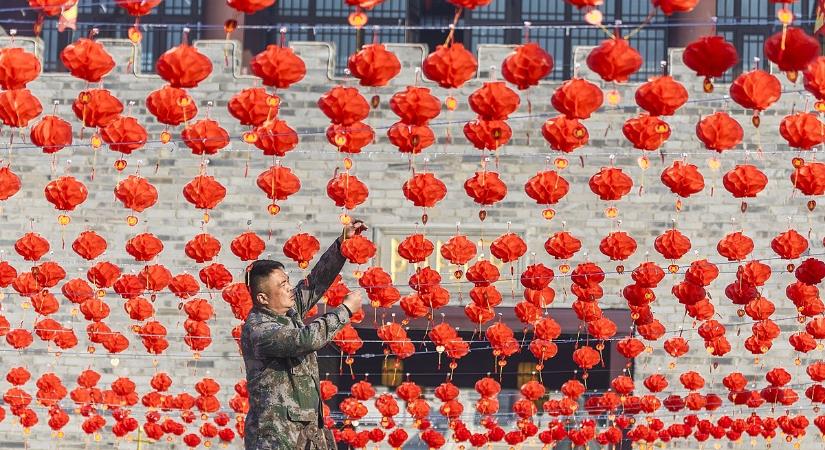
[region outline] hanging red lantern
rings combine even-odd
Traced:
[[[635,240],[631,236],[624,232],[610,232],[600,243],[599,250],[605,255],[609,257],[611,261],[621,261],[626,259],[632,255],[637,249],[637,245]]]
[[[431,173],[425,173],[419,172],[405,182],[402,188],[404,196],[414,204],[414,206],[429,208],[433,207],[446,196],[446,185]]]
[[[699,171],[697,166],[682,161],[676,160],[672,165],[664,170],[661,175],[661,180],[673,193],[686,198],[704,189],[704,178]]]
[[[28,126],[28,123],[39,115],[43,110],[40,101],[27,89],[10,90],[0,91],[0,120],[5,125],[16,128],[22,128]]]
[[[284,255],[298,263],[299,267],[305,269],[314,256],[320,248],[320,243],[315,237],[307,233],[301,233],[291,236],[284,244],[283,249]]]
[[[767,176],[757,168],[751,165],[744,164],[737,166],[723,176],[723,186],[736,198],[754,197],[763,190],[768,182]]]
[[[242,13],[252,14],[269,7],[275,3],[275,0],[227,0],[227,5]]]
[[[390,106],[393,112],[400,117],[400,121],[406,124],[419,125],[425,125],[440,114],[441,108],[441,101],[430,93],[430,89],[428,88],[413,86],[407,86],[405,90],[397,92],[393,95],[390,101]]]
[[[27,84],[37,78],[41,71],[41,64],[36,55],[21,48],[17,47],[8,47],[0,49],[0,89],[6,90],[21,89],[25,88]]]
[[[822,143],[825,138],[825,124],[819,120],[817,116],[811,113],[803,112],[799,112],[784,117],[779,128],[780,133],[788,142],[789,146],[804,150],[809,150],[813,147]]]
[[[693,10],[699,2],[699,0],[652,0],[653,7],[660,8],[665,15],[669,16],[676,12],[685,13]]]
[[[360,80],[360,85],[364,86],[377,87],[386,86],[390,80],[399,74],[401,70],[401,66],[400,62],[395,54],[387,50],[383,44],[377,43],[364,45],[361,50],[351,56],[348,60],[348,68],[353,76]]]
[[[793,171],[790,178],[794,188],[798,189],[805,195],[821,195],[825,194],[825,164],[814,161],[812,162],[804,162]]]
[[[440,252],[443,257],[451,263],[455,265],[464,265],[476,256],[476,247],[474,243],[461,234],[450,238],[441,248]]]
[[[336,146],[339,152],[353,154],[361,153],[362,148],[374,142],[375,138],[375,134],[372,127],[362,122],[357,122],[351,125],[331,124],[326,131],[326,136],[329,143]],[[400,145],[393,139],[393,132],[396,126],[394,124],[387,133],[393,145]]]
[[[808,248],[808,240],[803,236],[791,228],[790,230],[779,234],[771,241],[771,248],[783,259],[795,259],[800,257]]]
[[[226,188],[213,177],[206,175],[199,175],[184,186],[183,193],[185,199],[199,209],[213,209],[223,200],[226,194]]]
[[[221,249],[221,244],[216,238],[206,233],[200,233],[187,242],[184,248],[185,254],[196,262],[199,263],[209,262],[217,256]]]
[[[675,229],[672,229],[665,232],[657,238],[654,243],[654,248],[666,259],[675,260],[680,258],[690,250],[691,246],[690,239],[684,235],[679,231]]]
[[[8,199],[15,195],[21,189],[21,183],[19,177],[8,167],[0,167],[0,202]]]
[[[527,246],[523,239],[514,233],[506,233],[493,241],[490,245],[490,250],[493,256],[505,263],[512,262],[518,259],[525,254],[527,250]]]
[[[399,152],[417,154],[435,143],[435,134],[430,126],[424,125],[412,125],[401,122],[396,122],[386,132],[391,144],[397,147]],[[467,127],[471,122],[468,123],[464,128],[464,135],[473,142],[474,145],[479,145],[476,139],[489,139],[486,141],[480,141],[481,145],[488,146],[490,142],[496,143],[490,139],[492,134],[478,133],[478,138],[471,137],[467,132]],[[510,128],[500,128],[505,131]]]
[[[14,244],[15,251],[27,261],[37,261],[49,251],[50,245],[48,241],[37,233],[29,232],[19,238]]]
[[[581,249],[581,241],[568,232],[564,231],[554,233],[545,243],[545,249],[549,254],[557,259],[568,259],[570,258]]]
[[[168,125],[175,126],[192,119],[197,116],[198,110],[196,103],[186,91],[182,89],[167,85],[152,92],[146,97],[146,106],[148,111],[162,123]]]
[[[743,137],[743,130],[740,124],[728,114],[725,112],[718,112],[704,117],[696,124],[696,135],[704,144],[710,150],[714,150],[720,153],[725,150],[729,150],[733,148],[741,142]]]
[[[191,297],[197,294],[200,288],[196,279],[190,274],[184,273],[174,276],[170,281],[168,287],[173,294],[179,298],[183,299]]]
[[[525,191],[529,197],[533,199],[540,205],[548,205],[555,204],[565,196],[569,190],[569,183],[555,171],[548,170],[539,173],[532,177],[525,185]]]
[[[597,173],[592,176],[589,181],[589,186],[593,193],[597,195],[601,200],[608,201],[615,201],[620,199],[629,193],[633,185],[632,179],[619,168],[610,167],[608,168],[603,168]]]
[[[80,92],[72,105],[74,113],[84,126],[92,128],[105,127],[118,118],[123,111],[124,107],[120,100],[115,97],[107,89],[91,89]]]
[[[803,72],[804,78],[804,85],[805,89],[815,96],[819,100],[825,99],[825,57],[820,56],[813,59],[807,66]]]
[[[263,150],[263,155],[283,157],[289,151],[293,149],[297,146],[299,140],[298,135],[295,130],[288,126],[285,121],[277,119],[271,119],[266,121],[261,125],[255,128],[254,132],[257,138],[254,143],[256,147]]]
[[[168,50],[160,56],[156,64],[156,71],[159,76],[168,82],[172,87],[181,88],[191,88],[195,87],[202,81],[207,78],[212,71],[212,63],[208,57],[199,52],[196,48],[185,43],[179,45]]]
[[[450,3],[454,5],[458,8],[464,8],[472,10],[478,7],[482,6],[486,6],[490,4],[492,0],[446,0]],[[435,448],[439,448],[439,446]]]
[[[258,258],[265,248],[265,242],[252,231],[247,231],[235,237],[230,244],[231,251],[243,261],[257,260]]]
[[[802,29],[795,27],[787,27],[765,39],[764,45],[764,53],[768,60],[776,64],[780,70],[794,74],[789,74],[789,78],[792,82],[796,80],[796,72],[805,69],[809,63],[819,56],[820,52],[820,46],[817,39],[809,35]]]
[[[264,88],[260,87],[243,89],[232,97],[227,105],[228,110],[232,116],[239,120],[241,125],[258,126],[271,119],[277,115],[279,111],[280,99],[276,96],[268,94]]]
[[[438,45],[435,51],[429,54],[425,59],[422,66],[422,71],[427,78],[436,82],[443,88],[450,89],[459,88],[475,76],[478,69],[478,64],[474,55],[470,52],[461,43],[451,42],[445,45]]]
[[[544,137],[553,149],[567,153],[569,153],[587,144],[589,140],[589,134],[587,128],[576,119],[570,119],[565,116],[559,116],[547,120],[542,127],[542,133]]]
[[[69,176],[62,176],[48,183],[45,188],[45,194],[46,200],[53,204],[56,209],[64,211],[71,211],[84,202],[88,195],[88,191],[85,185],[73,177]]]
[[[121,275],[121,271],[119,267],[107,261],[102,261],[91,267],[87,272],[87,279],[96,286],[101,289],[104,288],[111,287],[114,283]]]
[[[507,144],[512,137],[512,130],[505,120],[490,120],[476,119],[466,123],[463,130],[466,138],[472,143],[474,147],[480,150],[485,150],[496,151],[502,146]]]
[[[55,115],[48,115],[42,117],[40,121],[31,129],[30,138],[32,143],[42,148],[43,152],[49,154],[55,153],[63,148],[72,144],[72,128],[70,123]]]
[[[590,117],[592,113],[599,109],[603,102],[604,97],[601,88],[594,84],[582,78],[573,78],[566,81],[556,89],[551,99],[551,103],[556,110],[569,118],[576,119],[586,119]]]
[[[90,230],[88,230],[80,233],[73,243],[72,248],[78,255],[87,260],[91,261],[101,255],[107,249],[107,243],[105,239],[95,232]]]
[[[752,109],[758,112],[766,109],[780,98],[781,94],[781,85],[778,79],[773,75],[759,69],[744,73],[735,79],[730,88],[730,97],[739,105],[747,109]],[[759,123],[757,119],[755,126]]]
[[[587,58],[587,64],[589,68],[595,72],[605,81],[625,82],[633,74],[639,70],[643,62],[642,58],[638,51],[631,46],[625,38],[615,37],[603,41],[591,51]]]
[[[147,133],[144,127],[133,117],[120,116],[101,129],[101,137],[109,146],[110,150],[123,153],[127,155],[140,148],[145,145],[148,137]]]
[[[671,129],[667,123],[656,117],[645,115],[641,115],[627,120],[622,129],[624,135],[637,149],[651,151],[658,149],[670,137]]]
[[[158,193],[156,188],[144,178],[137,175],[131,175],[126,178],[118,182],[114,190],[115,197],[123,203],[124,207],[137,212],[141,212],[155,204],[158,198]]]
[[[754,247],[753,240],[741,232],[734,232],[727,235],[721,239],[717,245],[717,250],[720,255],[726,258],[730,261],[742,261],[753,251]]]
[[[72,76],[86,81],[89,83],[97,83],[115,67],[115,62],[111,55],[106,51],[102,44],[91,39],[81,38],[76,41],[68,45],[61,51],[60,56],[61,60]]]
[[[330,118],[332,123],[344,125],[351,125],[364,119],[368,116],[370,107],[366,100],[357,88],[351,87],[336,86],[323,95],[318,101],[318,106],[325,115]]]
[[[306,75],[306,67],[304,62],[291,48],[274,45],[268,45],[265,50],[257,54],[250,62],[250,68],[253,74],[261,78],[264,85],[274,87],[280,89],[287,89],[293,84],[302,80]]]
[[[502,76],[509,82],[517,86],[520,90],[524,90],[532,86],[538,85],[539,81],[548,76],[552,70],[554,64],[552,56],[548,53],[538,44],[534,42],[530,42],[516,47],[514,51],[503,60],[501,68]]]
[[[366,184],[359,180],[356,176],[345,173],[341,173],[330,179],[327,185],[327,194],[334,202],[339,207],[343,207],[350,210],[361,204],[367,199],[369,192]]]
[[[421,234],[414,234],[406,237],[398,246],[397,251],[399,256],[411,263],[417,263],[425,261],[434,250],[434,246],[432,242],[427,239]],[[438,283],[436,282],[428,284],[428,288]]]
[[[482,87],[474,91],[469,97],[469,104],[473,111],[477,113],[480,118],[487,120],[505,120],[512,113],[517,110],[520,103],[520,99],[517,93],[508,87],[504,82],[499,81],[497,82],[487,82],[483,83]]]
[[[687,91],[682,84],[676,81],[670,76],[656,77],[640,86],[635,93],[635,99],[640,108],[647,110],[651,116],[657,116],[663,115],[668,116],[672,115],[682,106],[687,102],[688,96]]]
[[[293,174],[289,168],[278,166],[273,166],[261,173],[257,179],[257,186],[272,200],[285,200],[291,195],[299,191],[301,187],[300,179]]]
[[[585,370],[591,369],[597,365],[601,359],[600,353],[594,349],[588,346],[582,346],[573,352],[573,360],[576,365]]]
[[[229,135],[227,131],[221,127],[217,121],[210,119],[202,119],[185,127],[181,134],[184,144],[191,149],[193,154],[200,155],[211,155],[215,154],[229,144]]]
[[[116,0],[116,2],[120,7],[124,8],[129,15],[137,17],[146,15],[152,12],[152,9],[159,5],[162,0]]]
[[[491,205],[503,199],[507,193],[507,187],[500,178],[498,173],[485,171],[486,172],[476,172],[475,175],[467,179],[464,184],[465,192],[477,203],[481,205]]]
[[[722,77],[724,73],[734,66],[738,62],[739,58],[738,53],[734,45],[729,42],[722,36],[703,36],[687,45],[683,53],[683,62],[699,76],[705,77],[704,87],[706,92],[712,91],[713,86],[710,79]]]

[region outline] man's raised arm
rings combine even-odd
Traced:
[[[340,236],[323,254],[314,266],[307,278],[301,280],[295,288],[298,292],[295,299],[301,304],[298,305],[298,311],[301,317],[314,306],[328,289],[345,264],[346,258],[342,256],[340,248],[342,239]]]
[[[320,316],[302,328],[296,328],[285,326],[277,322],[271,322],[263,323],[253,329],[250,338],[256,357],[263,359],[275,357],[279,358],[298,357],[319,350],[332,340],[335,334],[343,328],[349,321],[351,316],[350,310],[346,305],[341,305]]]

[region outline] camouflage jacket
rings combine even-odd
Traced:
[[[332,309],[305,326],[301,319],[322,297],[343,267],[346,259],[340,254],[340,237],[321,257],[306,279],[301,280],[294,289],[296,304],[287,315],[279,315],[265,308],[255,306],[250,312],[242,329],[241,345],[246,371],[249,406],[245,424],[245,450],[294,449],[307,438],[303,432],[309,426],[319,435],[318,428],[323,429],[323,421],[316,351],[325,346],[350,319],[350,311],[343,305]],[[311,448],[325,448],[322,443]]]

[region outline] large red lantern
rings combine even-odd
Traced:
[[[330,118],[332,123],[344,125],[351,125],[364,119],[368,116],[370,108],[366,100],[356,88],[350,87],[336,86],[323,95],[318,101],[318,106],[325,115]]]
[[[504,120],[517,109],[520,103],[520,99],[517,93],[511,89],[503,82],[486,82],[469,96],[469,104],[473,111],[477,113],[480,118],[487,120]]]
[[[73,177],[69,176],[62,176],[48,183],[45,188],[45,195],[47,200],[54,205],[56,209],[64,211],[72,211],[79,205],[85,201],[88,195],[88,191],[85,185]]]
[[[12,197],[20,190],[21,186],[20,178],[8,167],[0,167],[0,201],[6,200]]]
[[[734,80],[730,87],[730,96],[736,103],[745,108],[755,110],[754,126],[758,126],[759,122],[757,113],[766,109],[780,98],[781,94],[781,85],[778,78],[764,71],[756,69],[741,75]]]
[[[687,101],[688,97],[687,91],[682,84],[676,81],[671,76],[661,76],[653,79],[641,85],[637,90],[635,96],[636,103],[643,109],[649,112],[653,116],[658,116],[663,115],[667,116],[672,115]]]
[[[704,117],[696,124],[696,135],[704,144],[710,150],[714,150],[720,153],[723,151],[732,149],[742,141],[743,135],[743,130],[740,124],[726,112],[716,112],[712,114]]]
[[[505,120],[490,120],[476,119],[466,123],[463,130],[466,138],[472,143],[474,147],[480,150],[485,150],[496,151],[502,146],[507,144],[512,137],[512,130]],[[427,143],[432,144],[428,139]],[[432,131],[427,127],[430,132]]]
[[[336,206],[348,209],[352,209],[361,204],[367,199],[369,193],[367,185],[361,181],[355,176],[348,173],[341,173],[330,179],[327,185],[327,195],[335,202]]]
[[[25,88],[27,84],[37,78],[41,71],[41,64],[37,56],[18,47],[7,47],[0,49],[0,88],[5,90],[20,89]]]
[[[281,89],[285,89],[303,79],[306,74],[306,67],[304,62],[291,48],[287,47],[272,45],[268,45],[265,50],[255,56],[250,62],[250,68],[253,74],[261,78],[264,85],[271,86]]]
[[[744,164],[738,165],[733,169],[725,174],[723,178],[724,187],[736,198],[754,197],[763,190],[768,182],[767,176],[757,168],[751,165]]]
[[[676,160],[671,167],[665,169],[661,175],[661,181],[674,193],[682,197],[688,197],[693,194],[700,192],[704,187],[704,178],[699,171],[697,166],[682,161]]]
[[[192,119],[197,115],[198,109],[195,102],[185,90],[167,85],[152,92],[146,97],[146,104],[147,110],[163,124],[175,126]]]
[[[539,81],[548,76],[552,70],[554,65],[552,56],[548,53],[538,44],[534,42],[530,42],[519,46],[508,56],[503,60],[501,68],[503,77],[509,82],[515,85],[521,90],[537,85]]]
[[[465,181],[464,186],[466,193],[477,203],[481,205],[491,205],[503,199],[507,193],[507,188],[504,182],[500,178],[498,173],[486,171],[484,172],[477,172]]]
[[[10,90],[0,91],[0,120],[5,125],[16,128],[22,128],[28,126],[28,123],[39,115],[43,110],[40,101],[27,89]]]
[[[478,64],[474,55],[470,52],[460,43],[451,42],[445,45],[438,45],[435,51],[429,54],[422,65],[422,70],[425,76],[439,84],[441,87],[449,89],[460,87],[475,76],[478,68]]]
[[[567,153],[569,153],[587,144],[589,140],[589,134],[587,128],[577,119],[572,119],[562,115],[547,120],[542,127],[542,133],[544,137],[553,149]]]
[[[243,89],[233,96],[230,100],[227,106],[228,110],[232,116],[239,120],[241,125],[259,126],[268,120],[276,116],[279,110],[280,99],[276,96],[268,94],[264,88],[259,87]]]
[[[589,181],[590,188],[601,200],[610,201],[619,200],[631,191],[633,184],[632,179],[619,168],[610,167],[608,168],[603,168],[597,173],[592,176]]]
[[[373,143],[375,139],[375,134],[372,127],[362,122],[357,122],[351,125],[331,124],[326,131],[326,136],[329,143],[336,146],[339,152],[353,154],[360,153],[363,148],[368,145]],[[398,124],[392,126],[388,132],[388,136],[393,145],[399,146],[399,144],[394,138],[396,129]],[[427,147],[422,142],[421,147]],[[426,138],[421,138],[419,142],[423,141]]]
[[[670,137],[671,129],[667,123],[656,117],[645,115],[641,115],[636,117],[628,119],[625,123],[622,129],[624,135],[637,149],[651,151],[658,149]]]
[[[257,137],[254,143],[256,147],[262,150],[264,155],[283,157],[289,151],[293,149],[297,146],[299,140],[297,132],[289,126],[285,121],[277,119],[271,119],[266,121],[260,126],[256,127],[254,131]]]
[[[819,56],[820,52],[820,46],[818,40],[799,28],[793,27],[787,27],[766,39],[764,43],[764,52],[768,60],[776,64],[780,70],[789,72],[789,77],[792,81],[796,81],[796,72],[805,69],[809,63]]]
[[[275,2],[275,0],[227,0],[227,5],[233,8],[242,13],[253,14],[268,7],[273,5]]]
[[[660,8],[665,15],[669,16],[676,12],[685,13],[693,10],[699,2],[699,0],[652,0],[652,5],[655,7]]]
[[[182,42],[179,46],[171,48],[161,55],[156,64],[156,70],[159,76],[168,82],[172,87],[183,88],[191,88],[195,87],[202,81],[208,77],[212,70],[212,62],[204,55],[192,46]]]
[[[819,56],[810,62],[803,72],[804,78],[804,85],[805,89],[814,95],[819,100],[825,99],[825,57]]]
[[[116,0],[116,2],[120,7],[124,8],[129,15],[137,17],[146,15],[152,12],[152,9],[159,5],[162,0]]]
[[[559,112],[570,118],[581,119],[588,119],[590,115],[601,107],[604,97],[601,89],[593,83],[581,78],[573,78],[566,81],[556,89],[551,99],[553,107]]]
[[[804,150],[809,150],[813,147],[822,143],[825,138],[825,125],[815,114],[804,112],[799,112],[785,117],[780,124],[779,130],[782,137],[786,139],[791,147],[793,147]]]
[[[441,200],[446,196],[446,185],[431,173],[425,173],[419,172],[405,182],[402,188],[404,196],[416,206],[428,208],[432,208]]]
[[[587,58],[587,64],[589,68],[595,72],[605,81],[624,82],[642,66],[643,61],[641,56],[638,51],[631,47],[626,39],[619,37],[615,37],[610,39],[605,40],[591,51]]]
[[[90,89],[85,91],[81,91],[72,105],[74,113],[84,126],[92,128],[105,127],[120,116],[124,109],[122,102],[105,89]]]
[[[582,245],[581,241],[565,230],[554,234],[545,242],[545,249],[549,254],[557,259],[568,259],[570,258],[581,249]]]
[[[703,36],[687,45],[683,54],[683,62],[691,69],[695,71],[697,75],[705,77],[704,88],[706,92],[712,91],[713,86],[710,79],[720,77],[737,63],[739,58],[735,46],[729,42],[722,36]]]
[[[794,188],[798,189],[805,195],[821,195],[825,194],[825,164],[815,161],[810,162],[804,162],[795,169],[791,175],[790,178]]]
[[[109,146],[112,151],[120,152],[127,155],[140,148],[145,145],[148,137],[147,133],[144,127],[133,117],[120,116],[101,129],[101,137]]]
[[[525,185],[525,191],[529,197],[533,199],[540,205],[548,205],[555,204],[565,196],[569,190],[569,183],[555,171],[547,170],[537,174],[527,181]]]
[[[273,166],[261,173],[257,179],[257,186],[272,200],[285,200],[291,195],[299,191],[301,184],[297,176],[294,175],[289,168],[278,166]]]
[[[400,62],[395,54],[387,50],[383,44],[376,43],[364,45],[360,51],[350,56],[348,63],[348,67],[352,75],[360,80],[362,86],[378,87],[387,85],[390,80],[399,74],[401,70],[401,66]]]
[[[158,193],[156,188],[144,178],[137,175],[131,175],[117,183],[114,190],[116,198],[122,202],[126,208],[133,210],[137,212],[141,212],[155,204],[158,198]]]
[[[115,67],[115,61],[100,43],[91,39],[81,38],[65,47],[60,53],[60,57],[65,67],[68,69],[72,76],[82,79],[90,83],[97,83]]]
[[[226,188],[213,177],[206,175],[199,175],[184,186],[183,193],[185,199],[199,209],[211,209],[216,207],[224,198],[226,194]]]
[[[58,151],[65,147],[72,144],[72,128],[70,123],[55,115],[49,115],[41,118],[36,125],[32,127],[30,138],[32,143],[42,148],[44,153],[50,154]]]
[[[307,268],[309,263],[320,248],[320,243],[315,237],[307,233],[301,233],[292,236],[284,243],[283,250],[284,255],[297,262],[302,269]]]
[[[229,135],[227,131],[221,127],[217,121],[210,119],[203,119],[188,125],[182,132],[181,136],[185,145],[191,149],[193,154],[200,155],[210,155],[215,154],[221,149],[225,147],[229,144]]]
[[[396,92],[392,97],[390,101],[390,106],[393,112],[400,117],[401,121],[406,124],[419,125],[425,125],[440,114],[441,108],[441,101],[430,93],[430,89],[422,87],[409,86],[403,91]]]

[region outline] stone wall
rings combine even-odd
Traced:
[[[636,239],[640,249],[623,265],[629,270],[608,276],[601,305],[606,308],[624,308],[621,289],[631,283],[630,270],[647,258],[668,266],[653,249],[653,239],[674,224],[692,240],[693,250],[678,263],[685,265],[699,257],[722,262],[714,247],[723,234],[742,228],[757,242],[752,258],[774,258],[769,239],[791,226],[804,234],[810,231],[811,254],[821,254],[821,207],[811,212],[789,181],[793,152],[778,134],[779,121],[792,110],[811,109],[814,99],[781,76],[785,95],[765,114],[758,134],[750,124],[750,114],[725,98],[729,86],[719,84],[711,95],[702,92],[702,80],[681,64],[681,49],[670,50],[670,72],[689,89],[691,101],[668,120],[674,133],[660,152],[650,153],[650,168],[644,172],[636,162],[643,152],[632,148],[621,133],[622,122],[636,113],[633,84],[615,86],[622,96],[618,107],[605,107],[586,122],[591,138],[588,146],[567,157],[570,164],[561,174],[571,183],[570,193],[555,207],[556,217],[548,222],[522,188],[527,180],[562,156],[548,148],[539,131],[544,120],[555,115],[549,101],[556,84],[544,83],[522,95],[521,109],[509,120],[515,137],[488,166],[496,165],[510,191],[505,200],[489,209],[486,221],[478,221],[478,208],[463,191],[463,181],[479,168],[481,156],[462,136],[463,123],[473,118],[466,97],[496,72],[509,47],[479,46],[480,77],[449,93],[427,80],[418,81],[442,99],[451,93],[460,101],[457,111],[443,111],[433,124],[439,142],[416,159],[415,165],[433,171],[448,187],[447,198],[429,213],[426,229],[449,234],[459,221],[463,231],[493,238],[509,227],[523,235],[536,259],[558,270],[560,262],[551,260],[542,247],[548,235],[565,227],[583,240],[584,248],[570,264],[588,259],[613,272],[616,265],[598,251],[599,240],[618,225],[603,212],[608,205],[592,194],[586,182],[601,167],[613,164],[634,177],[634,192],[617,203],[621,228]],[[88,144],[91,130],[81,131],[70,105],[86,84],[65,74],[45,73],[29,86],[48,112],[54,109],[75,126],[75,146],[62,150],[52,159],[10,129],[3,130],[3,158],[22,179],[23,190],[1,205],[0,250],[20,272],[32,267],[13,251],[14,240],[33,229],[51,241],[53,250],[46,257],[62,264],[70,278],[83,277],[90,264],[76,256],[69,246],[80,231],[93,228],[110,242],[105,257],[131,274],[143,268],[124,251],[124,242],[138,232],[151,231],[164,241],[165,249],[156,260],[175,274],[200,270],[182,251],[186,242],[203,229],[217,237],[225,247],[218,258],[239,279],[245,264],[228,251],[230,239],[249,228],[268,240],[265,256],[281,259],[284,240],[301,230],[314,234],[325,248],[340,232],[338,217],[341,212],[326,195],[325,186],[343,160],[322,134],[329,122],[315,105],[318,98],[334,84],[356,85],[354,81],[331,78],[335,49],[324,43],[294,42],[290,44],[307,63],[307,78],[279,95],[282,100],[280,116],[301,134],[301,144],[281,161],[302,179],[302,191],[281,203],[282,211],[274,217],[267,212],[268,201],[254,180],[274,162],[240,139],[244,129],[226,112],[227,101],[241,89],[256,85],[256,78],[241,74],[239,47],[232,41],[201,41],[194,44],[214,62],[214,73],[191,92],[204,116],[208,111],[233,137],[230,147],[209,158],[208,171],[227,187],[227,197],[202,225],[202,214],[182,198],[182,187],[198,173],[200,159],[179,142],[179,128],[168,145],[156,140],[165,127],[148,114],[143,103],[148,93],[165,84],[158,76],[128,70],[133,48],[129,41],[101,40],[119,65],[101,84],[120,98],[149,131],[151,143],[128,158],[128,166],[121,174],[112,167],[118,156],[104,147],[94,153]],[[80,345],[59,355],[39,339],[21,353],[4,344],[0,356],[5,369],[25,364],[35,377],[53,370],[71,391],[79,372],[90,367],[104,374],[99,386],[107,388],[117,376],[129,376],[144,388],[156,370],[173,374],[172,392],[191,391],[201,377],[213,377],[221,383],[220,400],[227,411],[233,384],[243,377],[242,361],[229,331],[238,323],[217,292],[208,293],[217,314],[209,323],[214,342],[196,362],[182,340],[185,315],[178,309],[179,300],[166,290],[155,301],[158,318],[167,327],[171,344],[164,357],[147,357],[117,296],[109,291],[105,298],[113,309],[107,324],[130,337],[131,347],[115,357],[100,349],[89,355],[84,320],[65,299],[54,319],[76,330]],[[803,368],[822,357],[821,347],[802,358],[799,366],[786,338],[802,327],[783,289],[794,279],[784,271],[787,261],[770,260],[774,273],[762,294],[778,305],[774,317],[784,332],[758,364],[743,345],[751,324],[724,295],[724,287],[735,278],[736,264],[724,263],[721,276],[708,288],[720,322],[726,323],[733,350],[723,358],[709,357],[692,321],[670,293],[671,286],[683,279],[682,272],[667,277],[656,291],[655,314],[671,336],[683,329],[692,349],[669,369],[672,360],[662,349],[661,341],[650,343],[652,351],[638,356],[634,370],[640,391],[642,378],[659,370],[668,376],[673,392],[682,393],[677,374],[694,369],[709,381],[704,391],[726,395],[720,379],[733,370],[743,371],[758,388],[764,386],[763,372],[784,365],[800,386],[810,382]],[[379,140],[354,157],[353,173],[369,185],[370,197],[354,214],[368,221],[384,262],[391,256],[388,236],[419,223],[422,212],[405,200],[400,187],[409,176],[409,159],[389,144],[384,134],[396,118],[387,105],[391,94],[416,81],[417,69],[427,50],[420,45],[388,45],[404,63],[402,73],[387,88],[362,90],[365,96],[380,95],[381,104],[368,118]],[[695,138],[694,127],[700,116],[725,108],[746,128],[745,143],[720,157],[721,167],[714,172],[706,161],[714,155]],[[40,422],[28,437],[29,449],[133,448],[135,441],[110,442],[111,433],[103,432],[101,442],[92,441],[79,430],[80,417],[74,414],[62,440],[51,439],[45,408],[37,407]],[[124,221],[129,213],[111,194],[116,182],[137,169],[159,189],[159,203],[140,215],[141,223],[133,228]],[[57,211],[44,199],[43,188],[48,181],[65,173],[77,177],[89,188],[89,197],[64,228],[57,225]],[[662,169],[683,157],[699,166],[706,179],[706,190],[684,201],[681,213],[675,210],[676,197],[658,180]],[[721,176],[745,160],[760,167],[770,178],[766,191],[750,201],[746,214],[740,213],[740,202],[722,188]],[[13,327],[31,328],[37,316],[10,287],[2,301],[2,311]],[[0,425],[1,448],[24,448],[24,433],[9,414]],[[553,308],[570,308],[569,279],[559,275],[552,284],[558,293]],[[584,49],[576,52],[579,74],[595,82],[599,78],[586,69]],[[35,48],[34,40],[2,38],[0,44]],[[790,411],[815,416],[804,396]],[[726,404],[714,415],[748,415]],[[182,444],[160,442],[142,448],[181,448]],[[803,448],[820,448],[817,436],[803,440]],[[354,287],[353,266],[343,270],[349,285]],[[409,267],[397,279],[404,293]],[[772,448],[791,448],[781,437],[775,440]],[[472,411],[472,393],[465,393],[466,411]],[[142,420],[145,408],[136,406],[132,415]],[[33,395],[36,390],[32,379],[24,388]],[[695,448],[695,444],[677,443],[673,448]],[[662,420],[680,419],[684,412]],[[11,387],[3,380],[0,391]],[[443,268],[445,279],[453,271]],[[238,440],[229,448],[242,448]]]

